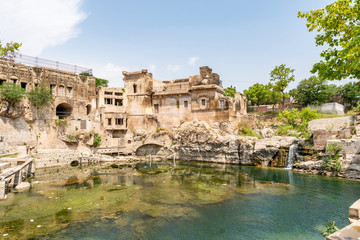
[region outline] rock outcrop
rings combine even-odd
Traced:
[[[205,122],[199,121],[185,122],[178,127],[170,130],[161,129],[156,133],[149,136],[142,136],[142,139],[146,139],[143,143],[141,150],[142,156],[145,152],[150,153],[145,147],[154,144],[162,145],[162,143],[171,142],[158,150],[155,156],[161,158],[172,159],[175,153],[177,159],[185,160],[204,161],[217,162],[244,165],[261,166],[265,167],[269,166],[284,167],[286,163],[287,149],[296,139],[295,137],[282,137],[278,136],[270,138],[259,139],[256,137],[247,137],[239,136],[236,129],[230,124],[225,122],[218,124],[218,123],[211,125]],[[153,156],[154,152],[150,152]]]

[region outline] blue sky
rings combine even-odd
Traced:
[[[0,23],[0,41],[23,41],[23,53],[92,68],[95,76],[109,79],[111,86],[122,86],[122,71],[136,71],[142,69],[149,69],[157,80],[170,80],[198,74],[200,66],[208,65],[221,77],[224,87],[232,85],[242,91],[257,82],[264,83],[269,82],[269,73],[277,65],[284,64],[295,69],[296,82],[289,87],[295,87],[297,82],[309,76],[312,65],[319,60],[320,48],[315,46],[314,33],[309,33],[306,28],[305,20],[297,18],[297,12],[323,7],[334,1],[326,0],[224,0],[220,1],[208,0],[151,0],[131,0],[126,1],[112,0],[0,0],[0,14],[3,19]]]

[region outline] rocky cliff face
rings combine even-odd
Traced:
[[[259,139],[255,137],[243,137],[238,135],[236,129],[230,124],[225,122],[220,124],[216,123],[212,125],[201,121],[195,121],[193,122],[185,122],[178,127],[170,130],[160,130],[159,132],[147,137],[143,145],[158,143],[160,145],[165,142],[171,142],[159,150],[155,155],[162,158],[172,159],[175,153],[177,159],[185,160],[217,162],[234,164],[258,166],[269,166],[284,167],[286,163],[287,150],[290,145],[297,139],[293,137],[280,137],[278,136],[270,138]]]

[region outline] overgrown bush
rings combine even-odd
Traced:
[[[23,89],[19,86],[13,83],[9,82],[6,82],[1,85],[0,86],[0,95],[1,99],[6,101],[11,105],[13,106],[15,103],[20,102],[25,95],[25,90]]]
[[[282,126],[277,130],[277,134],[282,135],[295,135],[291,132],[296,131],[301,132],[301,136],[307,139],[311,137],[311,133],[308,129],[308,124],[311,120],[319,118],[320,115],[314,110],[309,109],[311,108],[305,108],[300,111],[297,109],[285,110],[279,113],[278,118],[279,121],[286,124]]]
[[[354,112],[359,113],[360,113],[360,103],[358,102],[357,104],[353,109]]]
[[[98,133],[94,133],[93,146],[96,147],[100,146],[101,142],[101,137]]]
[[[59,127],[66,127],[67,125],[67,120],[65,119],[57,119],[59,120],[55,120],[55,125]]]
[[[41,107],[47,105],[53,101],[53,97],[49,87],[43,83],[40,84],[40,85],[32,89],[28,94],[28,98],[32,104],[36,107]]]
[[[246,122],[241,122],[243,123],[239,123],[237,127],[238,133],[239,135],[244,136],[249,136],[256,137],[260,139],[261,137],[260,135],[255,132],[254,131],[250,124]]]
[[[340,151],[342,150],[342,146],[340,144],[336,143],[331,143],[326,146],[326,151],[329,155],[330,156],[326,159],[322,161],[324,162],[322,164],[325,169],[333,172],[338,173],[342,171],[342,166],[340,158]]]
[[[294,108],[290,110],[285,110],[279,113],[278,118],[279,121],[287,125],[289,125],[293,127],[294,129],[299,123],[300,117],[300,113],[298,109]]]
[[[278,126],[280,127],[276,130],[276,134],[282,136],[286,136],[290,135],[290,132],[293,131],[294,131],[294,127],[291,125],[285,125],[283,126]]]
[[[339,230],[337,226],[335,225],[335,221],[328,221],[328,225],[325,226],[325,231],[321,233],[324,237],[327,237],[336,232]]]

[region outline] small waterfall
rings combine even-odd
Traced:
[[[295,156],[297,152],[298,148],[298,144],[292,144],[289,148],[288,156],[286,161],[286,165],[285,169],[292,169],[295,158]]]

